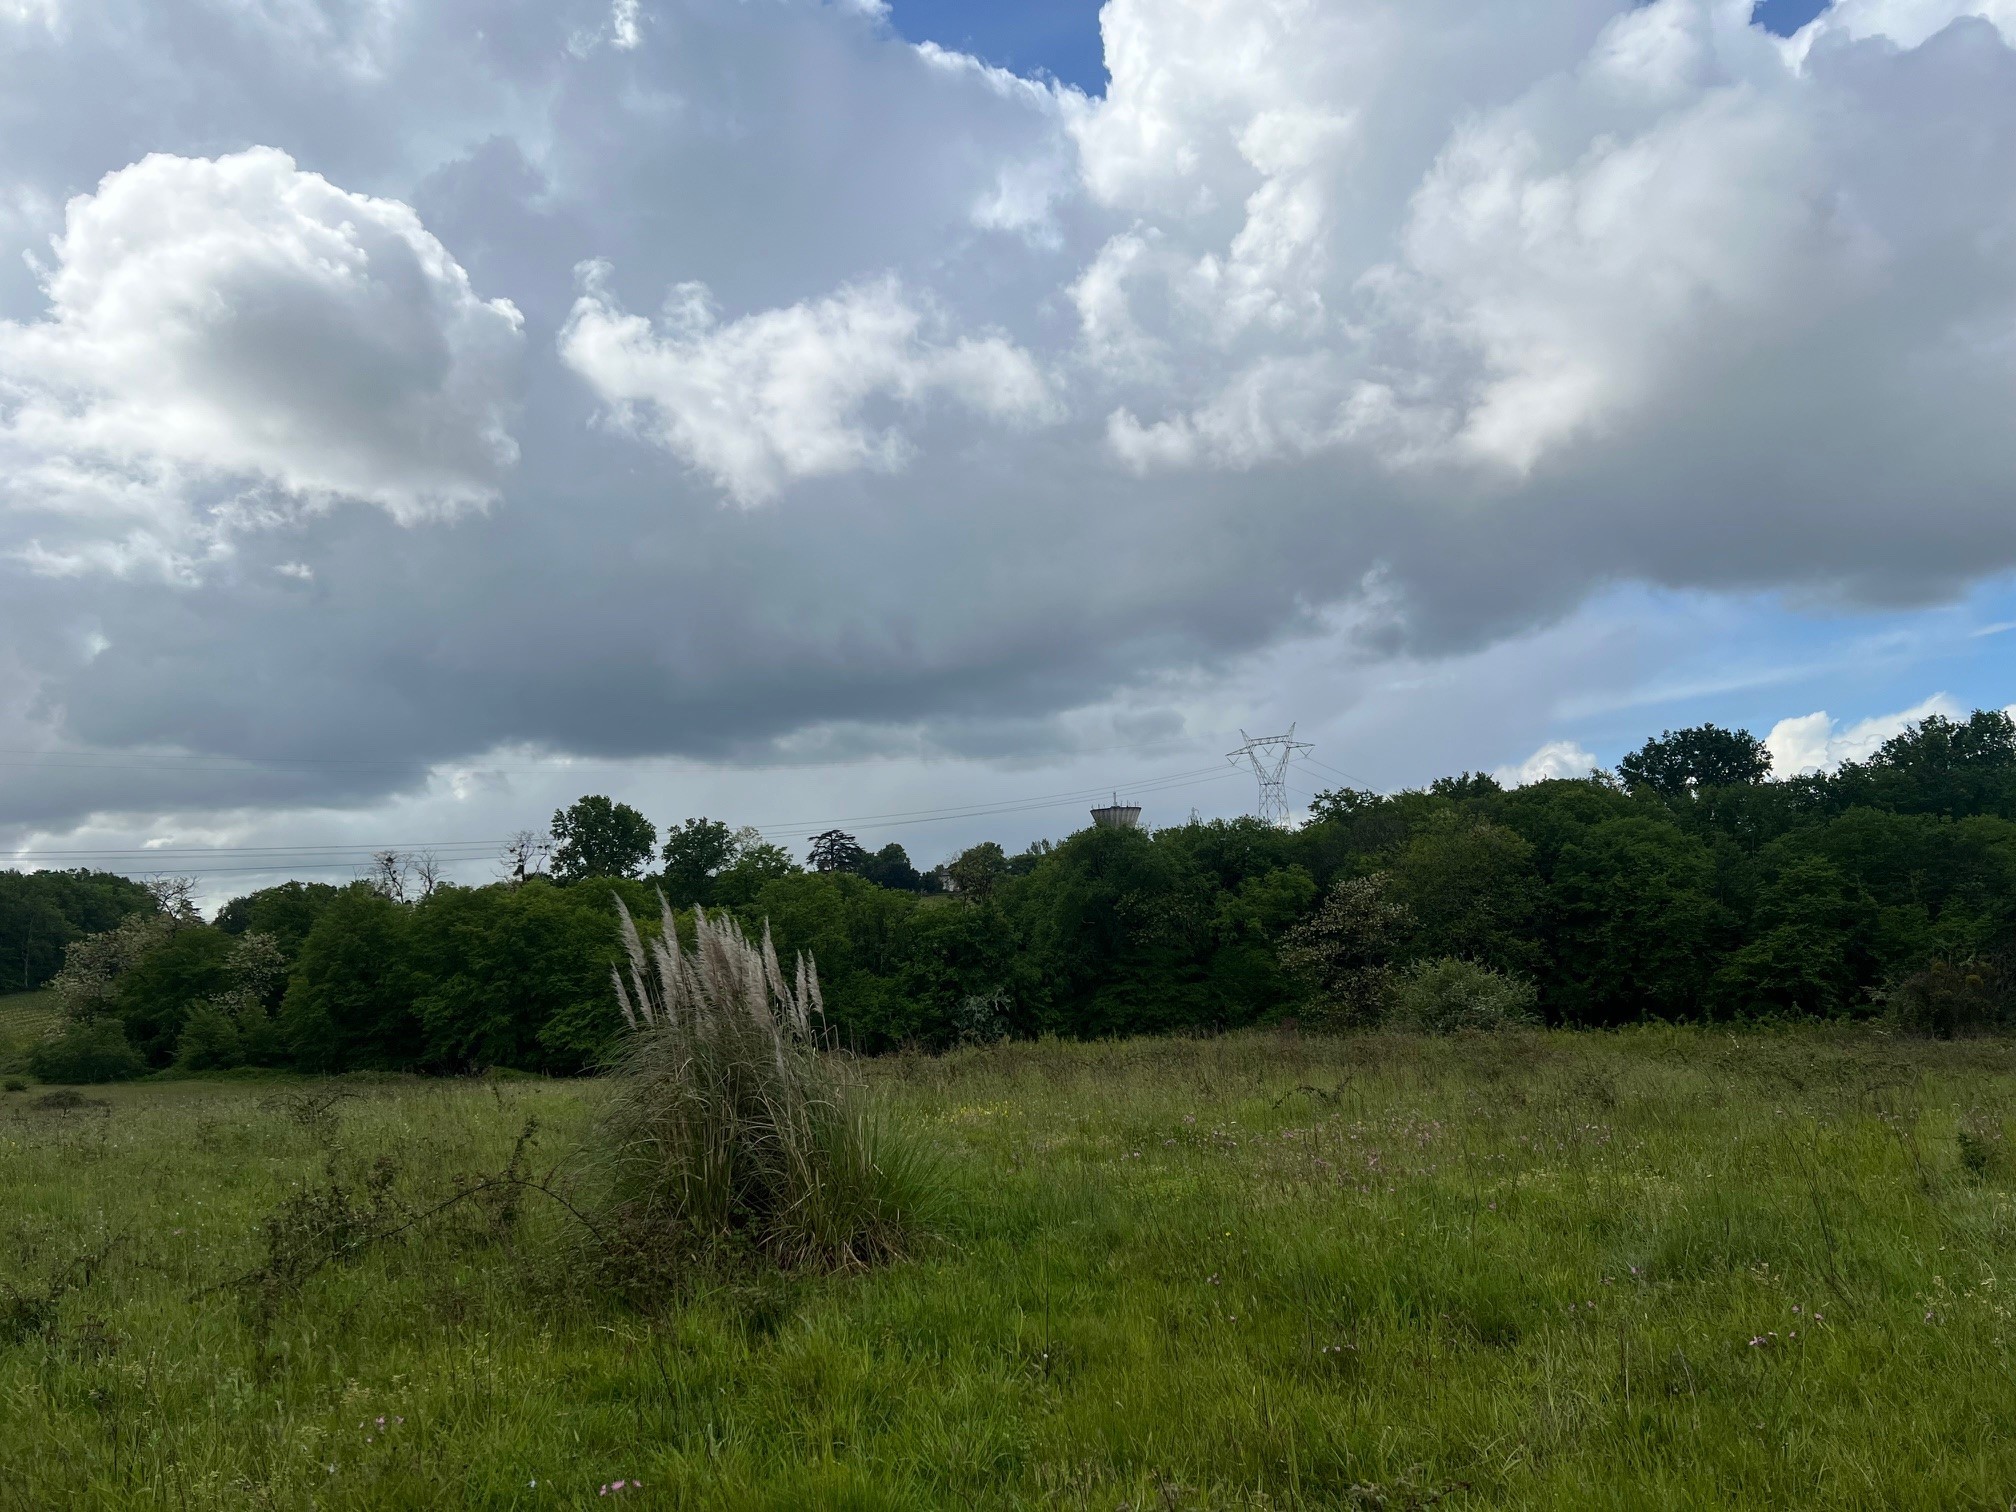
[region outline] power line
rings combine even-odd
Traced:
[[[507,839],[368,843],[342,842],[270,845],[160,846],[77,848],[24,848],[0,853],[20,857],[48,856],[109,858],[125,856],[165,859],[180,856],[273,854],[278,855],[324,855],[342,852],[373,853],[388,850],[437,852],[476,849],[494,849],[507,843]],[[985,803],[830,818],[773,822],[749,827],[764,833],[790,833],[802,828],[868,822],[923,823],[1020,811],[1095,798],[1110,792],[1110,784]],[[1152,792],[1224,775],[1214,766],[1158,776],[1125,786],[1128,792]]]
[[[951,822],[961,819],[991,817],[1077,806],[1112,789],[1102,789],[1092,794],[1082,794],[1050,801],[1020,804],[979,811],[953,812],[922,818],[895,820],[882,823],[879,828],[888,829]],[[1228,773],[1214,771],[1210,775],[1195,777],[1183,782],[1168,783],[1155,787],[1137,785],[1119,790],[1133,794],[1163,792],[1222,780]],[[805,826],[781,827],[772,831],[764,831],[765,835],[795,833],[797,829],[817,826],[820,821],[808,821]]]
[[[807,826],[874,822],[880,820],[906,820],[918,816],[980,816],[996,809],[1095,798],[1115,790],[1110,783],[1095,786],[991,803],[852,816],[833,819],[766,823],[752,826],[762,831],[785,831]],[[1130,792],[1148,791],[1161,786],[1210,775],[1220,775],[1220,769],[1213,765],[1122,785],[1122,790]]]
[[[447,862],[483,860],[503,849],[508,839],[407,843],[303,843],[295,845],[238,845],[112,848],[22,848],[0,853],[13,860],[61,859],[170,863],[159,868],[134,864],[112,869],[133,871],[178,870],[197,876],[243,873],[350,869],[365,863],[372,854],[385,851],[434,852]],[[1066,807],[1111,792],[1111,784],[989,803],[827,819],[811,819],[751,826],[767,836],[794,835],[803,829],[872,822],[884,828],[910,827]],[[1229,773],[1214,766],[1164,774],[1122,786],[1130,794],[1157,793],[1224,779]],[[254,855],[267,858],[263,864],[225,867],[187,866],[186,861],[213,857],[251,860]]]
[[[1369,780],[1327,764],[1305,753],[1297,758],[1305,764],[1312,765],[1350,782],[1363,784],[1368,788],[1372,786]]]

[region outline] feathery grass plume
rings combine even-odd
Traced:
[[[661,894],[662,934],[647,943],[618,899],[626,962],[614,969],[615,989],[629,1033],[620,1057],[618,1088],[604,1128],[613,1164],[613,1227],[642,1258],[722,1245],[748,1247],[780,1265],[865,1266],[898,1256],[915,1227],[928,1184],[917,1151],[894,1136],[867,1105],[861,1089],[843,1082],[836,1053],[821,1046],[824,1010],[813,959],[801,954],[790,980],[781,969],[767,923],[759,946],[726,913],[694,909],[694,949],[682,947],[672,910]]]

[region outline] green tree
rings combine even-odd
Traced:
[[[1666,731],[1620,761],[1618,771],[1630,793],[1651,792],[1670,799],[1686,797],[1700,789],[1747,785],[1763,782],[1771,771],[1771,758],[1762,741],[1744,730],[1724,730],[1710,723],[1677,731]]]
[[[177,1040],[175,1063],[180,1069],[194,1071],[228,1069],[244,1064],[243,1038],[238,1025],[227,1009],[208,1001],[195,1006],[187,1016]]]
[[[715,878],[734,863],[742,848],[743,838],[725,822],[702,817],[689,818],[676,828],[669,828],[662,854],[665,864],[664,881],[668,898],[677,908],[712,902]]]
[[[1025,943],[1032,974],[1041,985],[1041,999],[1031,1005],[1035,1029],[1083,1035],[1135,1034],[1249,1022],[1260,1005],[1226,1000],[1215,992],[1208,971],[1216,946],[1212,931],[1217,888],[1185,847],[1140,830],[1094,828],[1069,836],[1027,876],[999,888],[1003,915]]]
[[[234,935],[256,932],[271,936],[291,963],[321,912],[337,897],[340,889],[328,883],[290,881],[229,900],[220,910],[215,921],[217,928]]]
[[[129,916],[155,913],[157,904],[146,886],[120,875],[82,870],[23,872],[0,871],[0,985],[0,991],[31,990],[46,985],[62,967],[67,946],[85,937],[111,930]]]
[[[903,845],[892,842],[867,858],[860,868],[860,874],[878,886],[909,892],[920,892],[924,890],[924,880],[912,865]]]
[[[824,873],[836,872],[861,873],[868,859],[868,854],[854,836],[835,828],[812,837],[808,854],[808,864],[813,871]]]
[[[414,985],[413,1010],[423,1033],[421,1060],[431,1068],[459,1070],[500,1066],[552,1072],[575,1072],[595,1062],[610,1048],[621,1025],[609,983],[620,950],[613,906],[597,896],[598,887],[565,888],[531,879],[524,884],[440,889],[414,907],[406,929],[406,960]]]
[[[1961,723],[1938,715],[1929,716],[1884,743],[1866,764],[1846,764],[1834,782],[1846,801],[1902,812],[1939,814],[1954,818],[1990,813],[2016,819],[2016,724],[2006,712],[1980,710]]]
[[[1414,954],[1426,957],[1459,957],[1517,974],[1532,974],[1541,960],[1537,928],[1544,891],[1532,844],[1507,827],[1451,811],[1435,817],[1395,854],[1390,864],[1394,899],[1408,908],[1415,919]]]
[[[1707,1011],[1709,984],[1736,937],[1736,920],[1716,895],[1716,867],[1709,847],[1668,820],[1635,815],[1595,824],[1562,848],[1554,869],[1549,902],[1557,921],[1554,969],[1548,985],[1553,1007],[1573,1023],[1616,1024],[1651,1018],[1693,1018]]]
[[[291,963],[277,938],[256,930],[233,936],[223,963],[224,988],[191,1005],[176,1040],[175,1063],[188,1070],[225,1069],[242,1065],[276,1065],[286,1058],[273,1015]]]
[[[554,841],[553,862],[555,877],[569,883],[593,878],[634,877],[653,855],[658,831],[638,810],[602,795],[588,795],[554,814],[551,829]]]
[[[119,977],[109,1005],[125,1029],[128,1039],[152,1067],[170,1064],[190,1011],[232,987],[229,962],[235,939],[212,926],[197,924],[164,935]]]
[[[322,912],[303,944],[279,1017],[282,1036],[303,1069],[329,1072],[353,1069],[416,1069],[424,1062],[425,1034],[412,1005],[418,986],[410,959],[408,938],[413,909],[391,901],[364,882],[350,885]]]
[[[1288,1006],[1296,995],[1294,984],[1280,963],[1278,944],[1284,933],[1312,909],[1320,892],[1312,876],[1300,866],[1292,865],[1243,878],[1236,887],[1219,891],[1212,927],[1214,948],[1206,970],[1209,994],[1228,1005],[1245,1004],[1248,1016],[1260,1016]],[[1241,1016],[1228,1010],[1228,1019]]]
[[[1182,854],[1209,875],[1218,887],[1234,893],[1251,880],[1297,864],[1302,851],[1295,834],[1249,815],[1236,818],[1206,821],[1197,820],[1157,830],[1154,834],[1155,844]]]
[[[1798,856],[1779,869],[1761,892],[1749,942],[1736,951],[1718,975],[1716,986],[1724,1011],[1733,1015],[1782,1014],[1825,1017],[1844,1016],[1865,1006],[1880,973],[1871,945],[1877,933],[1878,906],[1866,889],[1823,856]]]
[[[733,862],[715,877],[712,887],[714,902],[731,907],[739,907],[752,902],[769,882],[800,873],[802,869],[783,846],[764,841],[755,829],[746,829],[740,833],[738,852]]]
[[[1309,809],[1309,822],[1319,824],[1347,822],[1378,810],[1385,802],[1381,795],[1369,789],[1359,789],[1346,786],[1337,789],[1317,791],[1312,797]]]
[[[945,874],[952,887],[960,896],[982,902],[991,897],[1002,880],[1011,874],[1010,861],[1002,847],[996,842],[988,841],[970,847],[945,866]]]
[[[776,950],[785,961],[802,952],[814,957],[824,995],[828,1024],[844,1044],[862,1051],[886,1050],[908,1040],[929,1038],[914,1003],[904,996],[904,973],[909,957],[908,922],[921,903],[914,895],[882,888],[849,871],[802,872],[768,881],[740,915],[752,934],[759,935],[766,924],[774,931]]]
[[[1430,795],[1460,801],[1488,800],[1503,793],[1504,787],[1495,777],[1483,772],[1473,773],[1466,770],[1457,776],[1439,778],[1432,781],[1429,788]]]
[[[1563,850],[1589,833],[1593,827],[1613,820],[1643,816],[1646,805],[1631,799],[1618,787],[1597,777],[1574,779],[1552,779],[1529,784],[1508,793],[1495,804],[1491,818],[1513,830],[1533,846],[1535,863],[1542,877],[1550,881]]]
[[[1280,949],[1281,967],[1301,982],[1309,995],[1311,1015],[1318,1021],[1334,1027],[1365,1027],[1381,1019],[1415,921],[1406,906],[1391,899],[1391,879],[1382,872],[1338,880],[1312,916],[1285,933]]]
[[[889,1024],[898,1043],[909,1038],[934,1048],[945,1048],[971,1036],[970,1005],[985,1003],[993,1020],[987,1027],[997,1033],[1029,1034],[1034,1026],[1025,1006],[1039,995],[1014,933],[996,906],[929,897],[904,916]]]

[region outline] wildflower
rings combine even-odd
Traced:
[[[1630,1275],[1636,1277],[1642,1275],[1641,1269],[1637,1265],[1632,1265],[1628,1267]]]

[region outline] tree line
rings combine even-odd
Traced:
[[[75,1021],[129,1069],[250,1065],[455,1071],[495,1066],[564,1073],[592,1067],[615,1035],[616,902],[653,918],[660,889],[679,909],[720,908],[818,962],[831,1032],[862,1052],[1051,1033],[1078,1037],[1221,1029],[1286,1018],[1341,1027],[1398,1016],[1430,1026],[1530,1017],[1566,1025],[1878,1015],[1937,1034],[2000,1026],[2016,1012],[2009,957],[2016,924],[2016,725],[1997,711],[1958,721],[1932,716],[1835,773],[1771,777],[1769,755],[1753,736],[1708,725],[1659,735],[1608,772],[1509,789],[1471,772],[1391,795],[1341,788],[1318,795],[1303,826],[1281,830],[1252,819],[1198,821],[1150,830],[1092,828],[1015,853],[985,842],[925,874],[895,844],[873,852],[837,830],[815,838],[804,864],[758,834],[702,817],[659,832],[634,808],[594,794],[556,814],[547,836],[522,837],[506,879],[487,886],[407,885],[399,868],[345,886],[293,881],[233,900],[208,924],[176,898],[150,899],[112,929],[78,933],[55,980]]]
[[[153,906],[146,886],[116,874],[83,870],[50,870],[27,873],[0,871],[0,992],[23,992],[44,988],[61,967],[67,946],[83,937],[112,928],[127,914]]]

